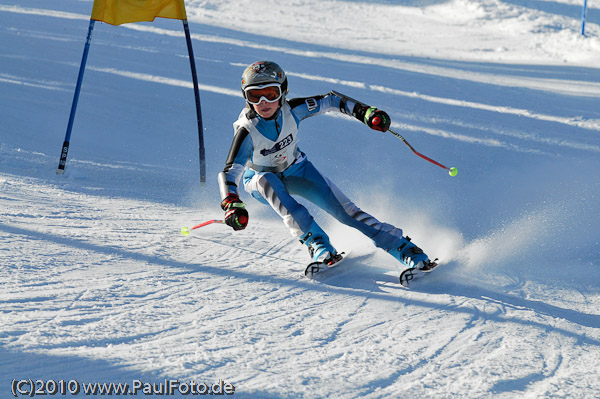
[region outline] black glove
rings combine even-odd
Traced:
[[[379,110],[374,107],[370,107],[365,109],[364,118],[364,123],[372,129],[384,132],[388,130],[390,126],[391,120],[389,116],[385,111]]]
[[[245,205],[239,198],[238,194],[229,193],[225,199],[224,198],[221,204],[221,208],[225,211],[225,223],[231,227],[235,230],[244,230],[247,226],[249,217],[248,213],[245,209]]]

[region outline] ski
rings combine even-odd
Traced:
[[[304,271],[305,276],[310,279],[320,279],[328,275],[330,270],[337,268],[340,264],[342,262],[347,259],[348,255],[347,253],[342,252],[337,254],[328,262],[312,262],[307,265]],[[434,270],[438,266],[437,257],[435,260],[426,262],[421,268],[409,267],[402,270],[399,277],[399,281],[402,287],[407,288],[411,288],[415,286],[415,281],[419,280]]]
[[[312,262],[307,265],[304,272],[304,275],[309,278],[312,279],[316,278],[317,274],[321,276],[328,270],[333,268],[339,265],[346,257],[343,255],[347,255],[343,252],[337,254],[328,262]]]
[[[438,265],[437,261],[437,257],[434,261],[430,261],[426,262],[422,268],[417,268],[413,267],[407,268],[400,273],[399,280],[400,284],[405,288],[409,288],[414,285],[413,283],[428,274],[432,272]]]

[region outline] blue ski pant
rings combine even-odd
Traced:
[[[247,168],[244,174],[244,189],[259,201],[270,205],[279,215],[294,236],[300,237],[309,231],[314,220],[312,216],[307,209],[293,198],[294,194],[303,197],[327,212],[342,223],[357,229],[371,239],[377,247],[388,251],[397,246],[399,241],[402,237],[402,230],[390,224],[381,222],[369,214],[363,211],[342,193],[340,189],[318,171],[311,162],[304,158],[291,166],[282,173],[258,172]]]

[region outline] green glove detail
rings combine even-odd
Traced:
[[[372,129],[384,132],[388,130],[391,124],[391,120],[388,114],[384,111],[378,109],[374,107],[370,107],[365,111],[364,118],[364,123]]]

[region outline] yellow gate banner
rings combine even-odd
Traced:
[[[109,24],[116,25],[127,23],[146,21],[153,21],[157,17],[186,20],[187,18],[185,9],[184,0],[94,0],[91,19],[105,22]]]

